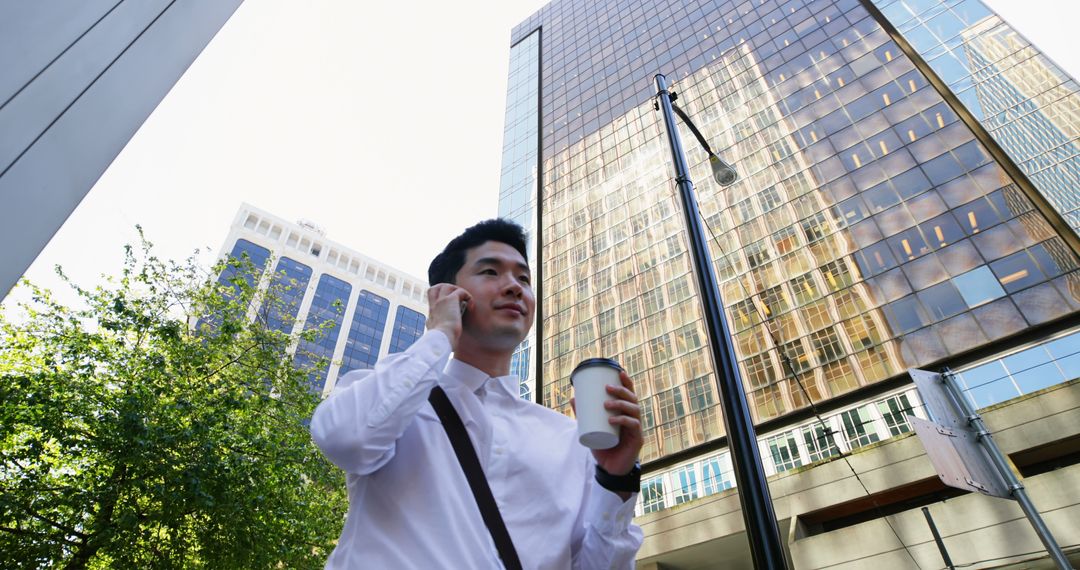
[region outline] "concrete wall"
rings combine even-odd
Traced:
[[[0,2],[0,299],[7,293],[174,84],[243,1],[235,0],[37,0]]]
[[[835,459],[783,473],[770,478],[770,487],[782,532],[787,538],[793,568],[885,569],[940,568],[944,565],[919,507],[881,518],[809,537],[800,531],[799,515],[867,496],[862,484],[874,495],[937,476],[919,441],[912,433],[860,449],[845,461]],[[647,536],[638,558],[641,564],[659,563],[668,570],[687,570],[722,567],[731,569],[752,568],[736,488],[635,519]],[[929,506],[955,565],[965,565],[991,558],[995,561],[968,567],[977,568],[996,567],[1025,558],[1024,554],[1044,551],[1041,544],[1015,502],[971,493]],[[1075,380],[981,411],[1001,449],[1009,455],[1080,435],[1080,382]],[[1062,547],[1080,543],[1080,463],[1024,479],[1029,495]],[[852,472],[852,468],[859,474],[861,485]],[[1038,562],[1022,566],[1039,568]]]

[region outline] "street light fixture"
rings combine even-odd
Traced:
[[[732,185],[738,180],[738,174],[734,167],[730,165],[718,157],[702,134],[688,116],[675,102],[678,94],[670,93],[671,106],[674,111],[690,129],[700,144],[707,153],[714,179],[720,186],[725,187]]]
[[[715,181],[722,186],[727,186],[739,179],[735,169],[717,157],[700,132],[686,114],[672,103],[676,95],[669,93],[664,75],[658,73],[655,77],[657,88],[657,108],[662,111],[675,168],[677,185],[684,208],[692,257],[710,338],[719,394],[747,536],[755,568],[759,570],[782,570],[788,567],[746,397],[738,370],[730,327],[724,314],[722,300],[715,276],[686,160],[673,113],[677,113],[689,127],[708,154]]]

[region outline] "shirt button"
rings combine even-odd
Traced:
[[[505,450],[501,447],[497,447],[496,449],[495,447],[495,453],[499,455],[502,455],[504,451]]]

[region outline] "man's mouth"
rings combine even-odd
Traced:
[[[502,305],[495,308],[498,310],[504,310],[513,312],[517,314],[523,315],[526,313],[522,307],[515,305]]]

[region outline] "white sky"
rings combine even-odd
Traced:
[[[135,223],[142,224],[161,257],[184,258],[200,247],[216,253],[238,208],[243,200],[287,219],[307,218],[327,229],[327,237],[423,279],[430,258],[466,225],[496,215],[510,29],[547,2],[543,0],[521,0],[470,4],[433,1],[403,3],[338,0],[246,0],[137,133],[27,272],[33,282],[59,289],[51,268],[58,263],[80,284],[93,285],[101,273],[115,273],[121,265],[123,244],[136,242]],[[1080,53],[1075,48],[1075,22],[1080,21],[1080,3],[1055,0],[984,0],[1074,77],[1080,76]]]

